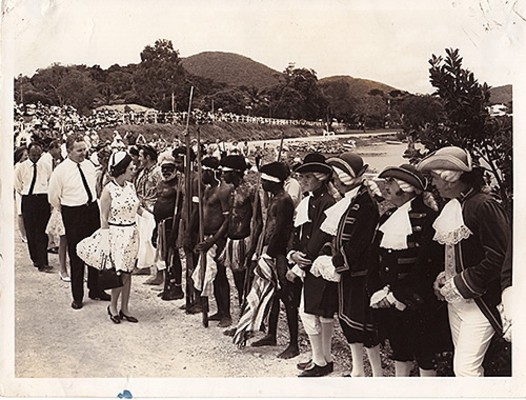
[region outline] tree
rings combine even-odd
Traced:
[[[454,145],[467,149],[487,172],[487,181],[495,192],[499,195],[510,214],[512,209],[512,120],[511,116],[497,117],[491,117],[486,109],[489,104],[489,87],[486,83],[480,84],[469,70],[462,68],[462,60],[458,49],[446,49],[446,57],[432,55],[430,61],[430,82],[436,89],[434,95],[438,96],[443,102],[445,117],[442,122],[432,129],[425,131],[421,130],[419,134],[428,144],[430,151],[445,145]]]
[[[271,113],[273,117],[315,120],[319,118],[324,118],[327,105],[327,101],[321,91],[317,84],[316,72],[312,69],[300,68],[296,68],[291,62],[284,72],[284,81],[269,90]]]
[[[65,66],[58,64],[53,64],[49,67],[44,69],[39,69],[31,79],[31,83],[37,92],[41,94],[44,98],[48,100],[49,104],[61,106],[66,105],[72,105],[80,112],[87,113],[97,95],[97,84],[92,78],[89,70],[85,65],[71,66]]]
[[[167,111],[171,109],[171,99],[172,93],[176,93],[183,85],[185,78],[185,71],[181,64],[178,51],[174,49],[171,40],[160,39],[155,42],[154,46],[147,45],[140,54],[141,60],[134,74],[134,81],[136,90],[139,97],[144,105]]]
[[[356,116],[363,125],[362,126],[364,130],[368,127],[373,127],[377,128],[384,127],[385,117],[388,111],[386,101],[382,96],[376,95],[367,95],[361,99],[356,108]]]
[[[440,98],[429,95],[411,95],[404,98],[397,107],[398,112],[401,114],[402,126],[404,133],[411,135],[431,125],[436,128],[441,120],[443,119],[443,106]]]

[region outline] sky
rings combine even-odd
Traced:
[[[342,75],[379,81],[399,89],[417,93],[430,93],[433,89],[429,82],[428,61],[432,54],[445,55],[445,48],[459,48],[465,67],[474,72],[476,78],[493,86],[513,83],[517,77],[519,53],[523,50],[526,10],[523,0],[460,0],[456,1],[434,0],[351,0],[257,0],[189,1],[171,0],[5,0],[7,10],[5,14],[11,42],[13,73],[32,76],[38,68],[45,68],[53,63],[97,65],[106,68],[113,64],[123,65],[140,62],[140,53],[146,45],[153,45],[156,39],[170,39],[182,58],[206,51],[220,51],[240,54],[282,72],[291,61],[298,67],[312,68],[319,78]]]

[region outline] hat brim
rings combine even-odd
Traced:
[[[339,168],[351,176],[355,175],[354,178],[357,178],[363,175],[369,166],[368,164],[364,164],[361,170],[356,173],[347,162],[339,158],[334,157],[332,158],[327,159],[327,164]]]
[[[444,155],[431,155],[425,158],[416,166],[419,171],[427,172],[435,169],[467,172],[472,170],[465,164],[463,162],[452,156]]]
[[[306,163],[300,165],[296,167],[295,172],[302,173],[311,172],[326,173],[330,174],[332,173],[332,169],[330,165],[322,163]]]
[[[426,190],[427,183],[425,179],[423,180],[417,175],[410,171],[396,167],[388,167],[377,176],[380,178],[385,178],[390,177],[401,180],[410,184],[416,188],[422,191]]]

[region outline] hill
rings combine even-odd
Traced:
[[[509,104],[512,100],[512,85],[503,85],[505,86],[494,87],[490,89],[490,104]]]
[[[266,66],[247,57],[232,53],[220,52],[204,52],[182,59],[182,65],[189,73],[218,82],[237,87],[241,86],[254,87],[261,89],[272,86],[278,83],[281,73]]]
[[[360,98],[366,96],[370,91],[375,89],[383,91],[386,94],[394,90],[399,90],[395,88],[380,82],[348,76],[334,76],[320,79],[318,83],[321,89],[326,96],[337,98],[348,97]]]

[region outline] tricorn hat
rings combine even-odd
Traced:
[[[295,168],[295,172],[301,173],[310,172],[325,173],[330,175],[332,172],[331,166],[327,164],[326,159],[321,153],[310,153],[305,156],[303,161],[300,165]]]
[[[426,189],[427,183],[426,179],[422,175],[413,165],[407,164],[403,164],[398,167],[387,167],[379,174],[379,178],[385,178],[390,177],[401,180],[413,186],[418,190],[423,191]]]
[[[327,164],[340,169],[345,173],[351,176],[353,179],[361,176],[368,169],[368,164],[364,164],[362,157],[352,152],[345,152],[336,157],[332,157],[326,160]]]
[[[466,172],[472,171],[473,167],[471,157],[468,151],[456,146],[447,146],[449,147],[444,147],[428,155],[416,166],[419,171],[442,170],[446,170]]]

